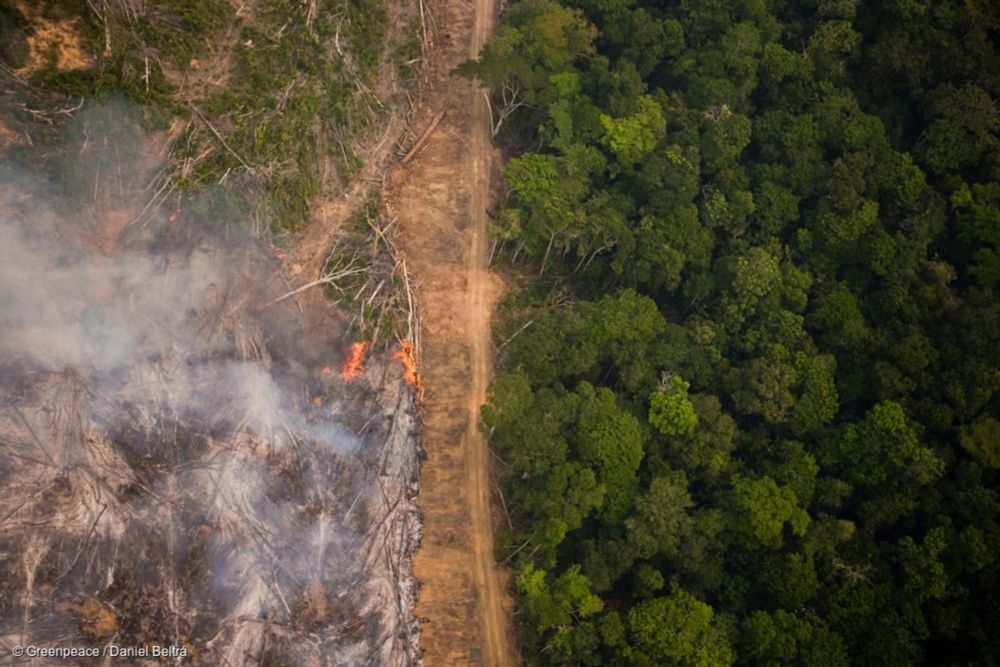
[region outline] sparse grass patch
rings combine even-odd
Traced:
[[[224,0],[169,0],[150,4],[146,13],[134,18],[134,28],[142,46],[154,48],[161,58],[165,58],[179,67],[189,67],[192,60],[202,54],[204,46],[218,36],[232,18],[233,10],[229,3]]]
[[[388,22],[388,15],[381,0],[346,0],[346,9],[348,20],[350,49],[364,76],[369,79],[377,69]]]
[[[407,85],[411,85],[416,74],[418,67],[417,66],[422,57],[422,42],[419,36],[415,36],[399,45],[396,50],[395,57],[401,81]]]

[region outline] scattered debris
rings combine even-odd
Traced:
[[[418,481],[418,409],[402,368],[359,342],[349,383],[335,377],[320,382],[297,346],[296,308],[265,306],[276,289],[258,270],[267,249],[249,242],[239,251],[206,243],[172,245],[156,257],[145,254],[90,257],[41,225],[15,231],[5,219],[0,238],[15,258],[0,271],[0,295],[8,305],[0,324],[0,634],[19,644],[150,645],[185,647],[200,664],[334,664],[407,666],[420,664],[410,559],[420,537],[420,519],[414,504]]]

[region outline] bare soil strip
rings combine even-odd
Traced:
[[[424,516],[423,541],[414,561],[414,573],[421,585],[416,614],[424,620],[421,641],[426,665],[515,665],[509,623],[511,602],[504,586],[506,576],[494,561],[489,484],[489,460],[485,442],[476,426],[491,372],[490,318],[500,285],[487,267],[487,219],[492,153],[489,137],[489,112],[481,91],[472,83],[449,76],[449,71],[468,58],[476,57],[494,27],[495,0],[478,0],[474,3],[446,0],[434,5],[431,35],[439,61],[428,70],[430,78],[413,126],[419,131],[439,119],[437,128],[415,156],[393,173],[385,198],[400,220],[400,244],[417,282],[423,329],[422,365],[426,386],[422,443],[429,457],[423,466],[419,504]]]

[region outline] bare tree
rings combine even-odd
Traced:
[[[489,109],[491,120],[491,136],[494,137],[498,134],[504,121],[518,109],[526,104],[521,89],[520,84],[511,79],[507,79],[499,93],[501,105],[498,110],[497,117],[494,116],[493,107],[488,93],[483,91]]]

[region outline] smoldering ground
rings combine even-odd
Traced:
[[[0,641],[5,645],[179,646],[187,649],[187,664],[413,664],[417,659],[408,558],[416,542],[414,412],[410,391],[390,367],[377,364],[359,382],[322,381],[314,361],[343,347],[334,331],[325,350],[301,349],[293,300],[273,302],[288,287],[277,279],[276,261],[263,244],[231,230],[222,235],[183,209],[150,215],[147,204],[158,167],[142,152],[148,138],[121,130],[122,111],[105,107],[83,110],[79,134],[56,182],[7,168],[0,192]],[[71,189],[82,182],[94,193]]]

